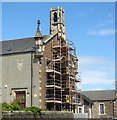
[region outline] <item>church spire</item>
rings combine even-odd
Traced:
[[[39,19],[37,23],[38,25],[36,35],[35,37],[42,37],[42,36],[40,28],[40,21]]]

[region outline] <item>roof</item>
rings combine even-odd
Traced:
[[[83,92],[80,92],[89,98],[94,101],[108,100],[114,100],[115,98],[115,90],[101,90],[97,91],[81,91]]]
[[[83,94],[81,93],[82,98],[85,98],[83,99],[89,102],[89,103],[93,103],[93,101],[89,98]]]
[[[2,51],[0,51],[0,55],[10,54],[15,53],[30,52],[34,52],[35,50],[35,37],[27,37],[29,38],[24,38],[9,40],[1,41],[0,44],[2,44]],[[50,40],[57,34],[52,34],[54,35],[44,35],[42,41],[43,39],[44,44],[47,44],[49,40]]]
[[[29,37],[31,38],[25,38],[10,40],[6,41],[2,41],[2,54],[9,54],[19,52],[33,51],[34,43],[35,39],[34,41],[34,37]]]

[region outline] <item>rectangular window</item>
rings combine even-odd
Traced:
[[[100,105],[99,103],[99,107],[100,115],[103,115],[104,113],[104,104],[102,102]]]

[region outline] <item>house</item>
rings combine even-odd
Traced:
[[[91,118],[91,112],[93,104],[93,101],[89,98],[83,94],[81,93],[80,92],[81,96],[80,94],[81,98],[80,96],[81,101],[80,99],[81,103],[78,107],[78,113],[82,115],[80,117],[84,118],[85,114],[86,114],[88,118]]]
[[[115,90],[100,90],[98,91],[82,91],[82,95],[83,94],[92,100],[93,102],[91,113],[91,117],[94,118],[102,118],[100,117],[107,118],[112,118],[116,116],[116,103],[115,94]]]
[[[33,37],[2,41],[2,49],[1,53],[2,61],[2,102],[8,102],[13,101],[14,97],[18,98],[23,96],[24,100],[22,101],[21,106],[23,108],[27,106],[35,106],[40,108],[44,108],[50,110],[54,109],[59,111],[63,110],[76,112],[77,108],[80,103],[79,98],[80,100],[80,91],[76,89],[76,83],[80,85],[80,80],[75,77],[78,73],[78,59],[76,55],[76,50],[73,42],[65,39],[65,30],[64,9],[58,7],[54,9],[50,9],[50,35],[42,35],[40,28],[40,19],[37,23],[38,25],[36,34],[37,35]]]

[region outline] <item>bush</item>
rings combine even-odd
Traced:
[[[14,99],[13,101],[9,103],[5,102],[1,103],[1,105],[0,105],[2,108],[1,112],[2,111],[10,111],[19,110],[28,111],[32,111],[36,117],[38,114],[36,114],[41,112],[39,111],[47,111],[47,110],[36,107],[35,106],[31,107],[22,108],[20,107],[21,101],[25,98],[23,97],[19,97],[18,99]]]
[[[1,109],[4,111],[11,111],[11,109],[8,103],[4,102],[1,104]]]
[[[23,97],[19,97],[18,99],[14,99],[13,102],[12,102],[9,104],[12,110],[20,110],[21,108],[20,107],[21,101],[25,98]]]
[[[34,106],[32,107],[27,107],[22,109],[22,110],[27,111],[32,111],[36,117],[37,116],[39,115],[37,114],[41,112],[39,111],[46,111],[48,110],[42,109]]]
[[[1,103],[2,109],[4,111],[10,111],[17,110],[21,110],[20,106],[21,102],[24,98],[25,97],[19,97],[18,99],[14,99],[12,102],[8,103],[5,102]]]

